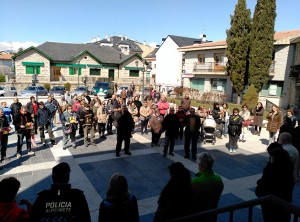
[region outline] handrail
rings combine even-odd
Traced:
[[[188,221],[192,219],[197,219],[203,217],[203,216],[216,215],[227,212],[230,212],[230,217],[229,221],[233,221],[233,211],[245,208],[249,208],[248,222],[252,222],[252,209],[254,206],[263,204],[267,203],[281,208],[293,214],[294,214],[294,222],[298,221],[298,217],[300,216],[300,208],[297,207],[288,202],[281,199],[275,196],[272,195],[266,196],[255,199],[250,200],[235,204],[228,206],[210,210],[190,215],[179,218],[178,218],[166,221],[169,222],[181,222]]]

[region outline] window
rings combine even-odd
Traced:
[[[76,68],[70,67],[69,70],[69,75],[75,75],[76,74],[77,76],[77,70],[79,72],[79,76],[80,74],[81,76],[82,72],[81,68]]]
[[[198,90],[202,90],[203,92],[204,88],[204,78],[193,78],[192,80],[191,78],[190,88]]]
[[[139,77],[139,70],[130,70],[129,76],[132,77]]]
[[[94,75],[99,76],[101,75],[101,69],[90,69],[90,75]]]
[[[198,54],[198,64],[204,64],[205,62],[205,55],[203,54]]]
[[[261,91],[260,90],[260,95],[263,96],[282,96],[283,82],[284,81],[269,81],[268,83],[264,84]]]
[[[225,79],[212,79],[211,86],[212,91],[218,91],[225,92],[226,90],[226,86],[227,80]]]
[[[38,66],[26,66],[26,74],[40,74],[40,67]]]
[[[225,62],[224,61],[225,55],[223,54],[217,53],[215,54],[214,55],[214,59],[216,64],[220,64],[220,65]]]

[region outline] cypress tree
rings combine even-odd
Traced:
[[[235,8],[234,15],[231,16],[231,27],[226,31],[227,35],[227,40],[226,38],[227,46],[226,55],[228,59],[227,65],[227,72],[232,82],[233,87],[238,95],[238,99],[237,103],[240,104],[240,98],[243,91],[247,82],[247,80],[245,84],[245,79],[247,79],[247,61],[249,50],[249,37],[251,26],[251,19],[250,15],[251,15],[250,9],[246,9],[246,0],[239,0]]]
[[[269,71],[272,61],[272,56],[274,40],[274,30],[276,14],[276,0],[258,0],[256,5],[254,14],[253,19],[250,41],[249,67],[249,85],[252,84],[256,89],[258,93],[261,90],[264,84],[267,83],[269,76]]]

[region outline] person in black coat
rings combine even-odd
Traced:
[[[190,143],[192,140],[192,147],[191,149],[192,153],[192,157],[195,161],[196,159],[197,145],[197,141],[200,135],[200,130],[201,124],[200,117],[196,115],[195,114],[195,110],[194,108],[190,108],[190,114],[186,116],[185,117],[184,121],[185,131],[185,137],[184,146],[185,154],[184,158],[189,158],[190,156]]]
[[[294,186],[293,168],[293,164],[289,156],[288,152],[280,146],[268,150],[271,157],[271,160],[264,169],[262,177],[257,182],[257,186],[255,192],[256,196],[259,197],[270,195],[273,195],[291,203],[292,201],[292,194]],[[290,213],[285,211],[279,207],[269,204],[261,204],[263,217],[265,222],[272,222],[276,221],[285,222],[289,222],[291,217]]]
[[[28,154],[33,155],[35,155],[31,148],[31,131],[33,127],[33,121],[30,113],[27,112],[27,110],[26,106],[22,106],[20,110],[20,113],[15,116],[13,123],[15,126],[17,134],[18,132],[17,151],[17,158],[19,158],[23,155],[21,153],[23,141],[24,137],[26,137],[26,142],[28,153]]]
[[[126,178],[122,175],[117,173],[112,175],[106,197],[100,204],[98,222],[115,222],[119,221],[126,222],[139,222],[139,216],[138,209],[137,200],[135,196],[129,192],[128,188],[128,184]]]
[[[37,123],[39,130],[41,141],[44,145],[45,147],[47,144],[45,138],[45,133],[44,135],[45,128],[47,131],[52,145],[56,145],[55,137],[54,137],[52,129],[50,125],[50,120],[52,116],[50,110],[45,107],[44,102],[39,102],[39,108],[37,112]]]
[[[12,115],[14,121],[15,116],[19,114],[20,112],[20,108],[21,110],[22,105],[19,101],[18,98],[14,98],[13,102],[14,101],[11,105],[10,108],[12,112]]]
[[[172,107],[170,108],[170,112],[171,113],[167,114],[162,123],[163,131],[165,131],[165,141],[163,153],[164,153],[163,156],[166,157],[168,152],[168,148],[170,145],[169,154],[173,156],[174,156],[173,150],[174,152],[175,139],[178,139],[179,129],[181,125],[180,121],[178,117],[175,113],[175,109]]]
[[[116,119],[117,125],[117,137],[116,152],[116,156],[119,157],[123,140],[125,141],[125,149],[124,147],[125,154],[130,155],[131,155],[131,152],[129,151],[130,145],[130,139],[132,136],[132,132],[134,128],[134,123],[133,119],[131,115],[128,111],[126,105],[122,105],[122,114]]]
[[[237,143],[238,140],[241,133],[242,129],[243,118],[239,115],[239,109],[235,108],[233,109],[233,113],[229,118],[228,130],[229,138],[229,149],[230,153],[235,153],[237,148],[238,148]]]
[[[40,192],[32,207],[31,218],[33,222],[48,221],[68,221],[89,222],[91,221],[89,209],[84,193],[78,189],[71,188],[71,184],[69,182],[70,174],[71,170],[69,164],[65,162],[62,162],[52,168],[52,178],[53,184],[51,185],[51,189]]]
[[[11,129],[8,123],[8,121],[2,109],[0,109],[0,142],[1,158],[1,162],[6,159],[6,154],[8,139],[8,134]]]

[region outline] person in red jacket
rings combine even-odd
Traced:
[[[169,108],[169,104],[165,96],[163,95],[162,94],[161,99],[158,103],[158,107],[160,114],[160,115],[164,117],[167,113]]]
[[[27,206],[27,210],[24,209],[17,206],[17,203],[15,202],[15,198],[20,187],[20,181],[13,177],[7,177],[9,178],[4,178],[0,183],[0,191],[1,189],[0,198],[0,221],[3,222],[27,222],[31,221],[30,218],[31,204],[26,200],[21,200],[20,204],[26,204]]]

